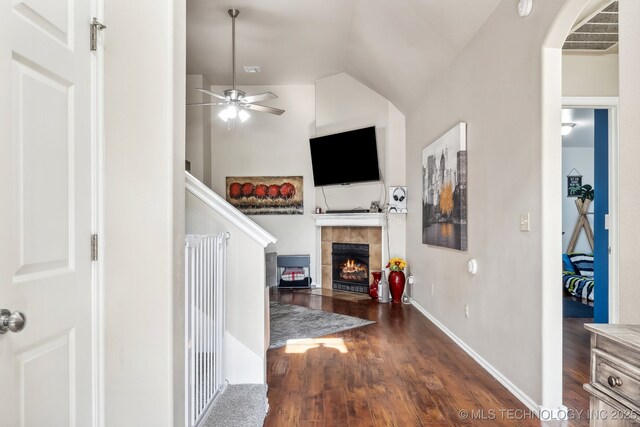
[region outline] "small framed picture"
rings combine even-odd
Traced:
[[[568,175],[567,178],[567,197],[579,197],[580,188],[582,187],[582,175]]]

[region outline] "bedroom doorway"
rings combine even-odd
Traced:
[[[614,323],[613,315],[617,315],[616,253],[617,197],[617,159],[618,153],[617,128],[617,98],[564,98],[562,112],[563,129],[570,125],[570,132],[563,130],[562,143],[562,297],[563,317],[562,321],[563,403],[570,411],[589,411],[589,400],[581,385],[589,381],[590,349],[590,335],[584,328],[584,323]],[[579,420],[578,425],[583,425],[584,420]]]
[[[582,323],[594,321],[595,237],[597,233],[599,243],[604,239],[609,240],[606,234],[594,231],[596,222],[595,208],[607,203],[604,199],[607,195],[600,191],[603,187],[603,182],[595,183],[596,161],[601,165],[601,157],[595,156],[596,146],[607,145],[609,140],[600,138],[597,144],[595,134],[596,109],[590,108],[562,108],[562,162],[564,191],[562,205],[563,289],[563,319],[583,319]],[[598,288],[606,286],[605,281],[598,281]],[[596,187],[598,191],[598,204],[595,199]]]
[[[617,98],[585,98],[563,98],[562,124],[572,124],[572,130],[562,137],[562,169],[563,189],[562,212],[563,318],[584,318],[596,323],[617,323],[617,236],[615,232],[617,224],[617,166],[618,152],[617,129]],[[580,304],[588,308],[581,309]]]

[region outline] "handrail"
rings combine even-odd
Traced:
[[[271,243],[276,243],[277,239],[220,196],[213,191],[189,173],[185,171],[185,188],[197,198],[210,208],[230,222],[255,241],[264,247]]]

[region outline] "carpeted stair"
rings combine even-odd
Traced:
[[[204,427],[259,427],[263,426],[265,416],[268,410],[267,393],[267,385],[263,384],[238,384],[234,385],[228,385],[224,391],[216,400],[209,416],[200,426]]]

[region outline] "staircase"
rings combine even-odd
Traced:
[[[201,311],[187,306],[187,312],[191,311],[187,325],[195,328],[187,342],[187,349],[204,349],[207,354],[220,354],[206,360],[203,366],[191,355],[190,371],[187,372],[188,410],[186,426],[261,426],[268,407],[266,396],[266,353],[269,341],[269,300],[268,289],[265,285],[265,247],[276,242],[274,237],[187,172],[185,179],[186,193],[186,234],[202,238],[206,236],[224,236],[224,247],[225,261],[220,265],[209,266],[202,258],[219,256],[211,251],[205,251],[200,256],[198,271],[187,261],[187,281],[190,274],[199,281],[210,273],[222,281],[223,292],[203,286],[194,292],[206,299]],[[222,295],[222,308],[217,308],[212,305],[216,295]],[[216,337],[214,324],[223,325],[222,337]],[[222,309],[225,314],[216,324],[214,320]],[[193,333],[205,335],[194,340]],[[225,380],[229,385],[221,387]]]

